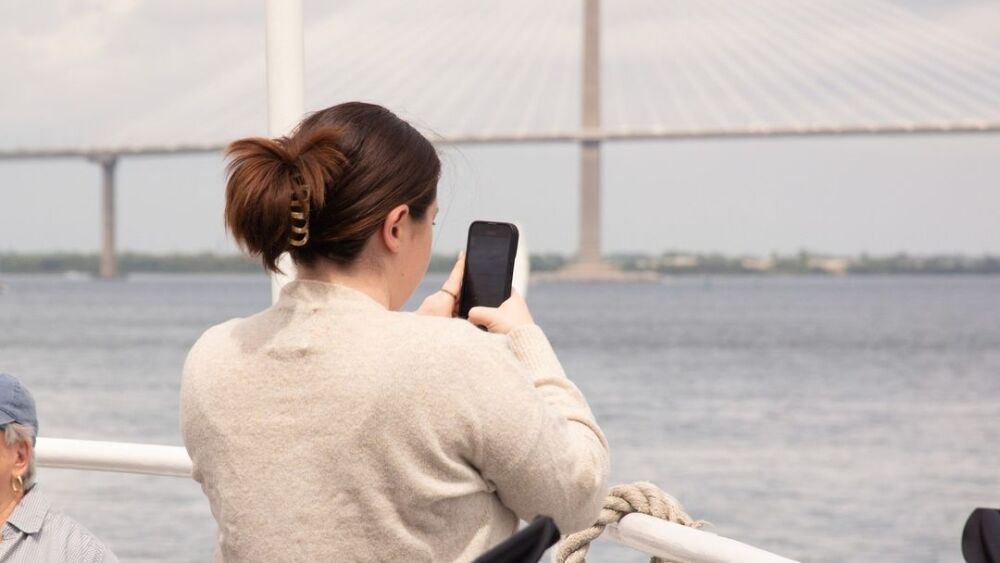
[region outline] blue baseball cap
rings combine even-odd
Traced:
[[[16,377],[0,372],[0,426],[15,422],[32,428],[35,437],[38,433],[38,425],[34,399],[30,393]]]

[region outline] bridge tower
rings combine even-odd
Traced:
[[[579,247],[576,259],[560,270],[544,277],[556,279],[591,280],[618,280],[628,277],[617,268],[602,260],[600,243],[601,237],[601,110],[600,0],[583,0],[581,99],[579,193]]]
[[[600,261],[600,158],[601,141],[596,138],[586,138],[580,142],[580,182],[579,249],[577,260],[580,265],[597,265]],[[600,9],[599,0],[584,0],[581,101],[581,129],[585,136],[590,133],[597,134],[601,126],[600,104],[601,72],[600,41]]]

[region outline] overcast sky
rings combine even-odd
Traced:
[[[992,119],[1000,115],[982,92],[1000,92],[1000,2],[983,0],[815,1],[817,21],[769,28],[727,8],[732,2],[672,2],[622,0],[606,11],[604,114],[607,127],[687,127],[806,121],[841,107],[836,119],[942,119],[952,114],[907,114],[929,107]],[[802,248],[829,252],[1000,253],[1000,134],[989,135],[608,143],[603,150],[603,247],[606,252],[678,249],[738,253],[792,252]],[[264,132],[263,3],[229,0],[209,2],[98,1],[0,2],[0,148],[158,142],[226,141],[238,135]],[[315,109],[342,99],[362,98],[383,103],[421,126],[441,132],[562,130],[572,127],[577,110],[578,3],[573,0],[544,4],[529,1],[477,3],[436,0],[417,11],[407,2],[307,2],[307,107]],[[577,148],[569,144],[445,148],[437,252],[453,252],[462,246],[468,221],[485,218],[521,221],[533,251],[574,252],[577,234]],[[222,227],[222,159],[217,156],[123,158],[118,168],[119,248],[126,251],[233,251]],[[0,162],[0,251],[97,250],[99,242],[99,174],[95,165],[79,160]],[[841,48],[856,23],[824,6],[853,13],[867,8],[898,33],[843,54],[865,65],[918,64],[921,73],[954,82],[954,89],[908,88],[903,75],[899,95],[874,96],[880,81],[842,91],[873,94],[871,99],[835,97],[822,81],[830,74],[808,75],[808,56]],[[735,63],[725,52],[743,35],[756,46],[755,32],[779,42],[808,34],[808,25],[839,35],[837,42],[803,41],[798,59],[770,60],[764,46]],[[906,29],[933,24],[936,35],[920,34],[969,53],[967,64],[953,71],[948,60],[912,55]],[[776,21],[790,2],[778,0],[750,4],[761,22]],[[812,84],[777,105],[778,73],[785,72],[790,85]],[[719,27],[698,27],[708,18]],[[773,74],[773,82],[753,82]]]

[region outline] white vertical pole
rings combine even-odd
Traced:
[[[530,278],[530,255],[524,227],[520,222],[514,222],[515,225],[518,230],[519,234],[512,279],[512,288],[520,294],[523,298],[527,299],[527,295]]]
[[[266,54],[268,97],[268,131],[271,138],[287,134],[298,124],[304,113],[304,63],[303,16],[302,0],[266,0]],[[285,275],[272,275],[272,302],[277,300],[281,287],[295,276],[295,268],[287,252],[277,262]]]

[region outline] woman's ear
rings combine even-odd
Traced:
[[[33,452],[33,445],[28,441],[19,441],[15,447],[15,453],[16,455],[13,466],[15,473],[22,475],[26,472],[31,460]]]
[[[409,210],[408,205],[404,204],[392,209],[387,216],[383,224],[381,232],[382,238],[385,245],[388,250],[393,253],[399,252],[401,244],[404,220],[408,217]]]

